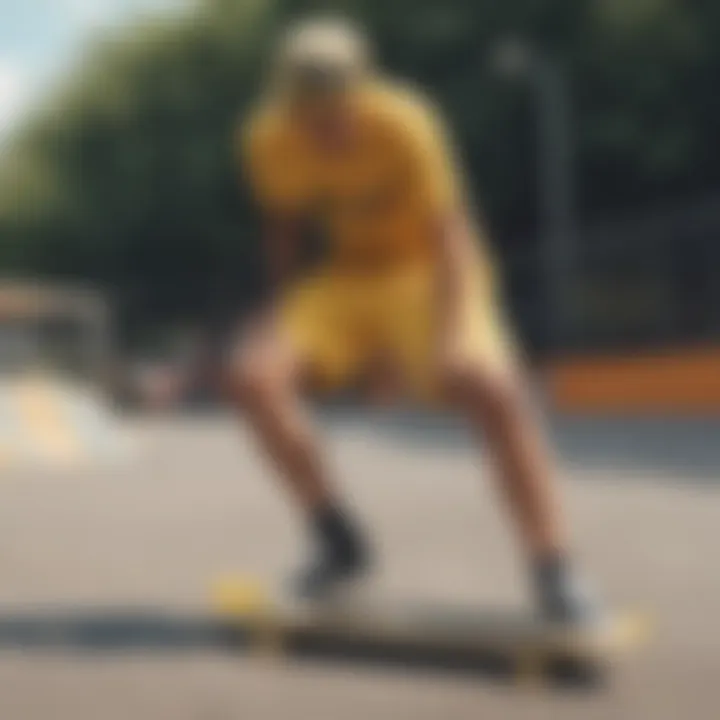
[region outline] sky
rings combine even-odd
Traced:
[[[93,35],[118,24],[132,21],[145,11],[171,9],[181,6],[186,0],[0,0],[0,137],[18,123],[33,103],[71,64],[78,52]]]

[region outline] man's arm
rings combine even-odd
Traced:
[[[301,230],[301,222],[296,216],[287,214],[275,214],[264,219],[261,242],[262,246],[262,257],[265,285],[265,297],[269,305],[269,309],[273,308],[278,296],[282,290],[295,276],[299,263],[300,254],[299,249]]]
[[[242,173],[243,183],[262,215],[260,242],[264,298],[272,304],[281,288],[293,277],[299,261],[299,247],[304,188],[283,145],[283,137],[271,117],[257,112],[240,130],[238,141],[239,154],[238,159]]]

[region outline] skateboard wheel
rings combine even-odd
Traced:
[[[237,617],[248,617],[264,615],[270,610],[270,600],[262,584],[258,581],[250,579],[245,580],[227,579],[218,582],[213,591],[213,605],[218,612],[223,615]]]

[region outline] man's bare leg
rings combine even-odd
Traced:
[[[532,566],[537,597],[541,612],[548,617],[561,620],[584,620],[595,614],[595,609],[572,573],[567,555],[567,541],[556,478],[556,473],[551,456],[549,443],[545,440],[541,424],[521,375],[515,370],[471,363],[462,368],[454,368],[446,379],[454,397],[459,399],[474,428],[484,435],[490,456],[496,469],[501,491],[507,500]]]
[[[358,532],[340,506],[310,420],[301,402],[302,364],[271,328],[267,327],[254,331],[241,346],[233,359],[231,370],[231,384],[234,401],[243,412],[259,443],[306,514],[320,552],[309,568],[300,575],[297,589],[303,594],[315,596],[331,590],[338,582],[351,578],[364,569],[366,562],[365,548]]]

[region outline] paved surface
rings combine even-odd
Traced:
[[[27,466],[76,466],[81,463],[98,463],[121,456],[126,448],[111,408],[101,402],[96,392],[89,387],[40,375],[27,374],[13,377],[0,377],[0,472],[4,473]]]
[[[631,433],[579,425],[561,443],[567,454],[564,485],[582,558],[614,602],[651,608],[659,623],[659,636],[649,648],[621,663],[607,692],[587,696],[514,689],[483,681],[397,671],[308,664],[270,665],[263,661],[230,657],[209,649],[190,652],[175,649],[109,653],[79,648],[29,649],[4,647],[0,637],[0,719],[9,720],[283,720],[290,717],[316,720],[522,718],[701,719],[715,717],[720,703],[720,575],[717,558],[720,535],[720,496],[713,482],[720,469],[710,454],[691,473],[669,463],[675,430],[662,442],[646,427],[634,441]],[[227,571],[244,570],[275,580],[301,554],[301,528],[241,433],[220,419],[145,422],[134,428],[141,442],[137,459],[102,471],[3,473],[0,509],[0,628],[24,612],[74,607],[78,612],[135,605],[189,611],[206,609],[209,583]],[[489,603],[522,603],[523,580],[512,538],[500,512],[491,483],[461,438],[426,427],[398,433],[383,423],[373,428],[334,419],[332,433],[333,460],[355,505],[375,531],[382,561],[376,582],[386,590]],[[643,432],[656,439],[642,451]],[[618,437],[624,447],[638,452],[618,452]]]

